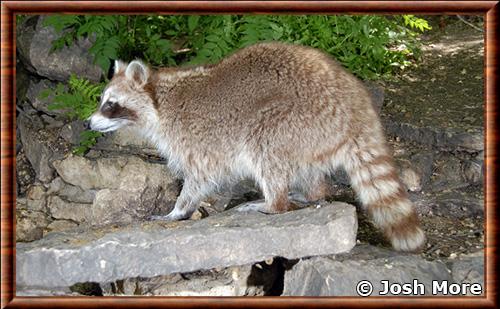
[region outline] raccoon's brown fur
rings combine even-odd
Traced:
[[[363,83],[322,52],[307,47],[277,43],[263,43],[245,48],[213,65],[188,68],[165,68],[153,70],[136,60],[128,64],[117,62],[114,76],[104,93],[101,108],[91,119],[91,125],[95,130],[110,131],[123,126],[136,128],[155,144],[163,155],[168,157],[170,167],[184,176],[184,186],[173,211],[164,218],[175,220],[189,217],[204,197],[214,191],[216,186],[243,177],[253,178],[262,190],[266,202],[249,206],[268,213],[280,213],[288,210],[290,205],[288,195],[290,191],[300,191],[310,200],[321,199],[327,190],[325,176],[341,166],[347,171],[357,195],[376,225],[382,230],[396,250],[413,251],[424,245],[425,235],[419,227],[417,215],[397,174],[390,152],[387,147],[380,120],[372,106],[371,98]]]

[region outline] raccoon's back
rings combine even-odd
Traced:
[[[327,104],[350,104],[353,95],[360,96],[366,95],[362,84],[351,74],[335,61],[319,50],[303,46],[278,43],[262,43],[245,48],[226,58],[209,68],[207,76],[196,81],[194,86],[189,80],[182,89],[184,99],[191,101],[195,104],[201,104],[208,109],[212,109],[214,113],[220,114],[221,109],[228,110],[236,109],[247,117],[275,101],[273,98],[280,98],[291,103],[291,108],[308,109],[305,105],[314,105],[323,104],[316,99],[328,96],[332,99]]]
[[[349,125],[358,118],[369,125],[371,119],[376,117],[372,109],[369,96],[361,82],[327,55],[315,49],[301,46],[278,43],[264,43],[251,46],[239,51],[207,69],[207,73],[200,77],[185,80],[182,85],[178,85],[172,99],[181,107],[177,112],[180,125],[192,131],[194,127],[203,132],[204,136],[213,135],[211,140],[223,139],[236,142],[251,134],[261,134],[257,131],[260,126],[275,126],[277,130],[288,131],[292,134],[308,134],[313,138],[345,130],[344,126]]]

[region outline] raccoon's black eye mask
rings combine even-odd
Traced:
[[[135,120],[137,117],[136,113],[129,109],[122,106],[116,102],[107,100],[101,107],[101,112],[105,117],[112,118],[118,118],[131,120]]]
[[[103,112],[104,111],[109,110],[109,109],[113,109],[115,106],[116,108],[117,102],[111,101],[109,100],[107,101],[103,104],[101,108]]]

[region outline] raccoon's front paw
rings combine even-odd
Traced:
[[[162,216],[158,215],[153,216],[149,217],[149,220],[154,221],[176,221],[176,219],[174,219],[171,217],[167,215]]]
[[[189,218],[189,214],[188,216],[185,212],[179,211],[176,209],[174,209],[168,214],[164,216],[152,216],[151,215],[150,220],[155,221],[155,220],[162,221],[176,221]]]
[[[253,201],[242,204],[236,207],[235,210],[239,212],[257,212],[266,213],[266,214],[270,213],[266,204],[265,200],[255,200],[257,201]]]

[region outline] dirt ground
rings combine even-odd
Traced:
[[[471,22],[472,26],[455,17],[429,17],[433,29],[422,36],[422,58],[417,67],[409,69],[393,79],[380,82],[385,90],[385,99],[381,117],[389,114],[399,120],[419,126],[431,126],[448,128],[462,132],[469,132],[482,130],[484,122],[484,33],[474,27],[483,28],[483,20],[479,17],[466,17],[465,22]],[[454,258],[461,254],[474,252],[484,248],[484,216],[473,216],[461,218],[433,214],[429,215],[424,214],[420,218],[428,239],[427,246],[421,254],[428,259]],[[360,242],[388,246],[380,234],[375,231],[364,215],[360,214],[358,237]],[[463,190],[470,190],[472,196],[483,196],[483,188],[470,187]]]
[[[467,132],[483,126],[484,120],[484,40],[483,33],[455,18],[447,21],[442,29],[434,20],[433,30],[422,36],[422,60],[415,69],[409,69],[393,80],[384,82],[386,98],[382,112],[396,116],[402,120],[417,125],[432,125],[455,129]],[[409,99],[413,100],[412,104],[405,104]],[[481,23],[475,22],[474,24],[481,27]]]

